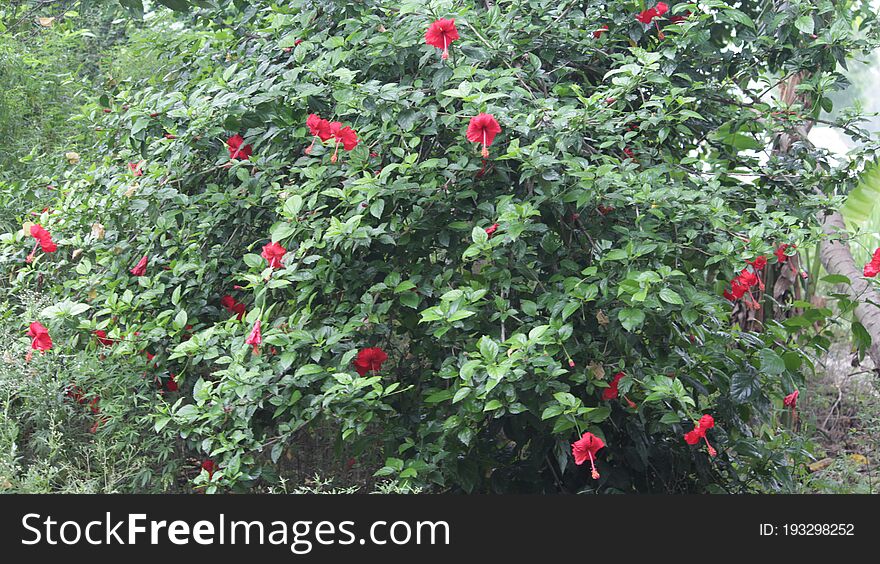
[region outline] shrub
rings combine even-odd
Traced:
[[[867,3],[791,2],[778,14],[747,2],[678,3],[649,25],[636,20],[642,2],[610,0],[597,6],[534,0],[523,2],[351,2],[293,0],[284,6],[255,1],[243,16],[228,6],[229,27],[216,11],[202,11],[182,30],[167,15],[154,21],[139,56],[162,68],[161,80],[133,76],[111,85],[80,116],[101,131],[100,141],[79,164],[68,165],[38,221],[56,237],[60,250],[24,263],[34,241],[19,229],[0,238],[0,267],[13,283],[7,299],[30,287],[56,296],[60,305],[40,316],[56,343],[46,357],[79,350],[128,367],[107,377],[108,401],[130,406],[133,393],[152,406],[152,427],[168,442],[179,436],[195,456],[217,462],[217,471],[200,471],[193,484],[210,492],[278,483],[281,457],[310,428],[332,428],[326,448],[380,462],[375,475],[408,486],[472,492],[620,491],[677,492],[788,490],[805,451],[778,422],[783,397],[799,386],[812,366],[804,348],[825,343],[768,317],[760,334],[731,325],[731,302],[722,295],[751,259],[764,255],[772,267],[786,261],[783,244],[805,246],[818,237],[814,214],[829,203],[812,189],[848,182],[848,168],[833,169],[822,152],[799,144],[792,153],[761,153],[778,133],[819,112],[838,82],[837,61],[877,45],[876,21]],[[813,107],[782,108],[759,97],[763,87],[808,68],[800,89],[813,95]],[[315,140],[306,124],[312,113],[353,128],[359,141],[355,147]],[[588,431],[605,442],[596,455],[598,479],[573,461],[571,444]],[[427,28],[437,18],[454,18],[459,37],[448,46],[449,58],[424,41]],[[181,387],[160,397],[139,383],[148,352],[150,375]],[[715,426],[694,446],[684,439],[704,413],[714,416]],[[491,114],[501,128],[496,138],[471,125],[477,114]],[[98,329],[115,343],[102,349],[91,335]],[[781,310],[809,305],[783,302]]]

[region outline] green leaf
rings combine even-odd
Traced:
[[[857,321],[854,321],[851,325],[851,329],[853,336],[854,343],[862,355],[872,346],[872,338],[864,326],[864,325]]]
[[[733,375],[730,387],[730,395],[732,400],[736,403],[746,403],[759,392],[759,378],[757,373],[741,372]]]
[[[759,352],[760,366],[761,372],[768,375],[775,375],[782,374],[785,370],[785,362],[773,349],[763,349]]]
[[[466,398],[472,392],[472,388],[468,387],[462,387],[457,391],[453,397],[452,402],[454,404],[459,402]]]
[[[499,346],[490,336],[482,336],[478,343],[478,346],[480,353],[484,360],[491,362],[497,357],[499,350]]]
[[[668,288],[664,288],[660,290],[659,295],[662,300],[668,303],[678,305],[685,305],[680,295],[674,291]]]
[[[824,277],[820,280],[829,284],[851,284],[851,280],[847,276],[838,274],[832,274]]]
[[[419,297],[416,293],[412,292],[405,292],[400,294],[398,300],[404,305],[413,309],[417,309],[419,305],[420,301]]]
[[[303,206],[303,198],[299,195],[294,195],[288,198],[283,207],[283,211],[284,215],[292,219],[296,219]]]
[[[156,2],[176,11],[185,12],[189,10],[190,6],[188,0],[156,0]]]
[[[483,411],[492,411],[501,408],[503,404],[498,400],[491,400],[485,404]]]
[[[187,312],[184,310],[180,310],[175,317],[173,321],[173,327],[178,330],[182,329],[186,326],[188,318]]]
[[[478,227],[474,227],[472,230],[472,239],[475,244],[481,244],[487,242],[489,237],[484,228]]]
[[[139,117],[132,126],[130,135],[131,134],[132,136],[136,135],[147,128],[150,122],[150,119],[146,117]]]
[[[459,310],[454,313],[450,315],[447,319],[449,322],[453,322],[461,320],[472,316],[476,314],[476,312],[468,310]]]
[[[814,20],[811,14],[807,14],[800,17],[795,20],[795,27],[800,31],[805,34],[812,35],[814,32]]]
[[[270,229],[270,231],[272,242],[277,242],[285,239],[292,235],[297,230],[292,223],[284,222],[276,222]]]
[[[634,308],[624,308],[619,312],[618,319],[627,331],[632,331],[641,326],[645,319],[645,315],[642,310]]]

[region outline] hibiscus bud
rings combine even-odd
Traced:
[[[610,97],[605,99],[605,103],[609,105],[610,105],[616,102],[616,98]]]
[[[569,359],[568,364],[570,368],[574,368],[575,366],[575,362],[571,359]]]
[[[111,113],[111,109],[107,108],[104,108],[103,111],[105,113]]]
[[[285,53],[289,53],[291,52],[293,48],[291,47],[284,47],[283,50]]]
[[[154,118],[158,117],[160,114],[158,112],[154,112],[150,114],[149,117]]]

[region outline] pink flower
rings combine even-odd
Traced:
[[[783,406],[791,408],[793,412],[796,410],[797,402],[799,396],[799,392],[800,391],[796,390],[785,397],[783,401]]]
[[[438,19],[429,26],[425,34],[425,43],[442,50],[441,57],[444,60],[448,59],[448,48],[451,43],[459,39],[459,34],[455,25],[455,19]]]
[[[129,168],[135,177],[139,177],[143,176],[143,172],[141,169],[144,161],[137,162],[131,162],[127,164]]]
[[[495,233],[499,226],[499,223],[495,223],[489,227],[485,229],[486,234],[490,236],[490,237]]]
[[[261,327],[261,323],[260,319],[257,319],[248,337],[246,338],[245,343],[252,346],[254,355],[259,355],[259,347],[262,343]]]
[[[589,432],[585,432],[580,439],[572,444],[572,452],[574,456],[576,465],[581,465],[589,459],[591,466],[591,475],[593,479],[598,479],[600,476],[595,466],[595,457],[597,452],[606,446],[600,438]]]
[[[261,256],[267,260],[271,269],[280,268],[282,265],[282,260],[287,251],[283,246],[276,242],[273,242],[263,246]]]
[[[144,255],[139,261],[129,272],[134,276],[139,277],[145,275],[148,262],[148,255]]]
[[[492,114],[481,113],[471,119],[467,128],[466,137],[469,141],[482,144],[482,153],[483,158],[488,158],[488,147],[492,145],[495,137],[502,130],[499,124]]]

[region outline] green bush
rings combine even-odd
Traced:
[[[98,144],[58,175],[52,199],[16,212],[50,229],[60,249],[25,263],[34,241],[17,226],[0,238],[0,273],[12,283],[3,296],[27,330],[16,296],[29,289],[55,296],[58,304],[40,315],[56,346],[32,362],[70,354],[98,356],[116,366],[101,383],[109,421],[96,434],[123,432],[125,408],[137,410],[133,432],[148,417],[167,463],[179,438],[191,456],[217,461],[219,471],[199,473],[192,484],[208,491],[254,488],[283,479],[282,455],[310,428],[331,428],[325,448],[366,460],[381,459],[375,475],[409,486],[471,492],[695,492],[789,490],[806,451],[779,423],[783,396],[800,386],[811,367],[808,348],[825,344],[767,316],[763,333],[748,333],[731,324],[731,304],[721,294],[750,258],[765,255],[774,267],[779,244],[807,245],[819,236],[814,217],[829,202],[812,191],[848,183],[848,169],[834,169],[822,152],[800,144],[789,154],[768,154],[775,135],[818,111],[839,83],[838,62],[877,45],[876,20],[867,2],[789,2],[779,14],[754,2],[679,3],[649,26],[635,20],[643,2],[496,1],[323,1],[296,0],[196,12],[184,27],[169,15],[154,18],[135,51],[158,74],[119,73],[77,118],[100,130]],[[800,88],[816,102],[812,108],[781,108],[760,98],[764,85],[808,69]],[[305,123],[312,113],[354,128],[360,141],[351,151],[314,141]],[[502,128],[484,158],[465,134],[472,116],[493,114]],[[598,480],[573,462],[571,444],[588,431],[607,445],[597,453]],[[449,59],[424,41],[426,29],[436,18],[454,18],[460,37],[449,46]],[[719,455],[682,438],[704,413],[716,419],[707,437]],[[388,357],[378,370],[356,370],[355,359],[366,348],[381,348]],[[227,141],[238,133],[253,150],[248,159],[230,159]],[[287,250],[279,268],[270,267],[260,251],[272,241]],[[181,389],[160,394],[139,376],[145,370],[164,387],[172,377]],[[227,295],[246,306],[242,321],[220,302]],[[262,323],[262,343],[250,346],[256,322]],[[95,330],[105,330],[112,346],[96,344]],[[146,255],[145,276],[129,272]]]

